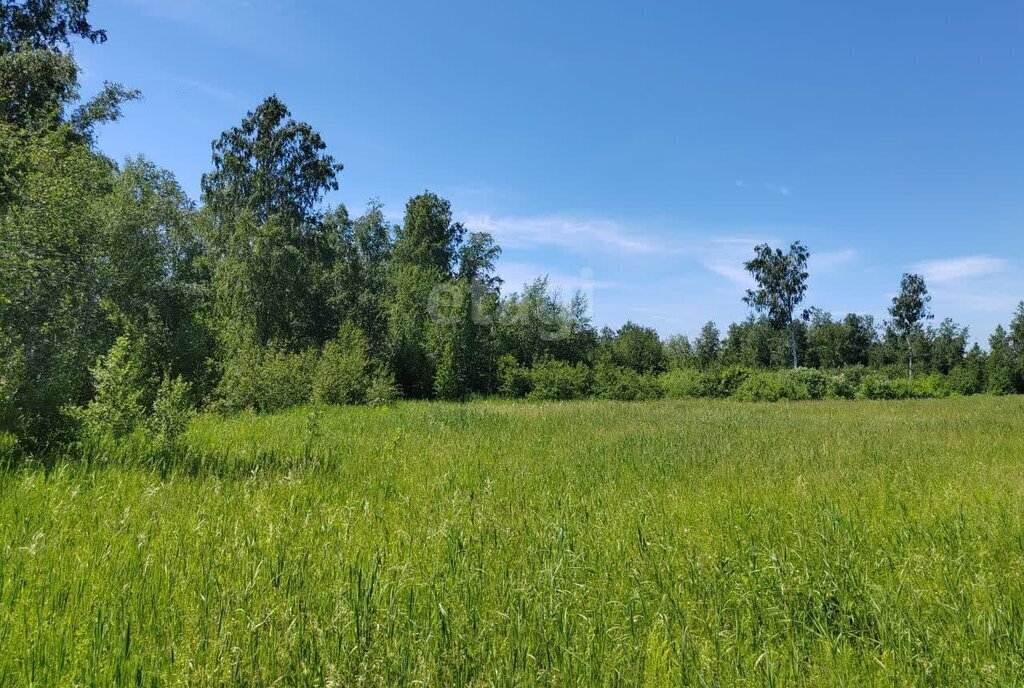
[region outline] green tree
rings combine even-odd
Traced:
[[[688,337],[681,334],[670,336],[664,345],[664,352],[665,358],[669,366],[675,368],[682,368],[691,367],[694,363],[694,349]]]
[[[382,204],[371,200],[364,214],[353,222],[348,222],[348,215],[341,207],[325,219],[326,233],[332,246],[332,261],[330,271],[329,301],[338,322],[351,321],[365,334],[371,358],[375,360],[385,360],[387,348],[389,288],[388,279],[388,265],[393,247],[393,228],[385,217]]]
[[[775,327],[789,331],[791,357],[793,368],[798,367],[797,333],[794,320],[796,309],[805,298],[808,276],[807,265],[810,254],[802,243],[794,242],[786,254],[765,244],[755,247],[755,257],[744,265],[757,283],[757,288],[748,290],[743,301],[760,313],[764,313]]]
[[[717,327],[714,322],[709,321],[703,327],[695,341],[694,346],[694,351],[696,360],[699,366],[704,369],[710,368],[717,362],[721,346],[721,336]]]
[[[902,279],[899,294],[894,297],[889,312],[891,317],[890,328],[896,336],[904,341],[908,358],[909,377],[913,379],[913,368],[915,347],[915,338],[921,333],[923,322],[933,317],[929,309],[931,298],[923,277],[916,274],[905,274]]]
[[[325,193],[338,188],[337,175],[343,167],[325,152],[326,145],[311,125],[295,121],[281,100],[272,96],[245,117],[241,124],[225,132],[213,145],[213,170],[202,178],[203,199],[206,206],[204,236],[211,249],[219,329],[240,331],[261,346],[274,342],[293,352],[323,343],[336,325],[324,322],[320,315],[330,308],[324,286],[335,258],[319,206]]]
[[[1019,305],[1010,324],[1009,332],[1010,346],[1015,388],[1018,393],[1024,393],[1024,300]]]
[[[431,316],[431,308],[436,306],[439,291],[452,282],[459,249],[464,239],[465,228],[452,220],[450,203],[429,191],[408,200],[403,224],[398,230],[389,267],[389,288],[391,299],[388,317],[391,366],[395,373],[397,383],[406,396],[429,397],[436,391],[434,377],[439,356],[443,348],[442,338],[437,337],[435,317]]]
[[[319,359],[313,381],[313,400],[319,403],[332,404],[359,404],[365,401],[371,378],[371,364],[369,358],[369,347],[365,336],[354,323],[346,322],[340,329],[337,338],[326,344]]]
[[[204,201],[220,219],[230,218],[245,210],[251,212],[259,222],[265,222],[274,216],[282,216],[289,228],[302,234],[314,233],[320,221],[319,205],[325,193],[338,188],[337,176],[344,168],[325,152],[327,146],[319,134],[308,124],[294,120],[285,104],[275,96],[270,96],[244,118],[240,125],[224,132],[212,145],[214,169],[203,176],[201,183]]]
[[[656,331],[651,328],[642,327],[631,322],[627,322],[616,333],[611,346],[612,359],[615,364],[624,368],[630,369],[640,374],[647,374],[661,372],[665,369],[665,354],[664,347]]]
[[[842,324],[844,329],[842,351],[843,365],[867,365],[873,348],[876,344],[877,334],[874,319],[871,315],[859,315],[851,313],[844,317]]]
[[[960,327],[952,320],[948,318],[943,320],[938,329],[931,333],[930,352],[931,367],[933,371],[948,375],[953,368],[963,363],[967,352],[969,333],[967,327]]]
[[[33,49],[45,49],[56,51],[69,48],[72,37],[83,38],[93,43],[104,43],[107,38],[105,31],[93,27],[88,21],[89,0],[0,0],[0,53],[17,49],[23,46]]]
[[[95,397],[84,407],[74,412],[81,421],[86,436],[97,438],[105,437],[120,438],[128,435],[141,427],[146,418],[146,398],[148,385],[140,362],[141,348],[138,342],[126,336],[121,336],[116,339],[108,352],[98,359],[91,372],[95,388]]]
[[[0,336],[18,348],[21,374],[18,389],[13,393],[12,408],[22,434],[42,438],[60,431],[59,408],[81,404],[90,393],[89,367],[108,347],[99,272],[103,260],[102,221],[97,211],[110,188],[112,165],[83,145],[69,142],[61,131],[17,138],[14,148],[15,162],[22,170],[12,201],[0,209]]]
[[[1014,383],[1013,354],[1010,338],[1003,325],[998,325],[991,336],[989,342],[990,347],[987,362],[986,378],[988,391],[995,394],[1011,394],[1015,391]]]
[[[808,344],[807,357],[807,363],[809,367],[825,368],[838,368],[845,364],[848,345],[849,330],[843,322],[836,322],[830,313],[817,308],[812,308],[809,312],[807,339]]]
[[[548,358],[572,364],[592,362],[598,345],[598,338],[588,316],[588,304],[584,295],[577,292],[565,303],[559,293],[551,288],[549,280],[545,275],[525,285],[521,292],[516,292],[502,299],[498,315],[497,332],[499,355],[513,355],[521,365],[529,366]]]

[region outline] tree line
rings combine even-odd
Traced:
[[[398,397],[453,400],[496,394],[542,398],[654,398],[682,388],[677,370],[697,388],[732,389],[711,380],[737,380],[737,370],[809,369],[868,369],[895,377],[942,375],[949,390],[961,393],[1024,391],[1024,303],[1008,329],[997,328],[988,351],[968,346],[968,330],[947,319],[934,328],[923,278],[908,274],[884,324],[854,313],[837,320],[821,309],[799,310],[806,295],[808,249],[798,242],[787,251],[759,245],[746,266],[758,285],[744,296],[753,315],[723,332],[709,322],[692,342],[682,335],[662,341],[654,330],[629,322],[617,330],[595,328],[581,293],[564,298],[543,277],[510,294],[495,271],[501,249],[490,235],[455,222],[450,202],[427,191],[408,200],[401,223],[390,223],[380,202],[372,201],[355,217],[345,206],[325,207],[325,197],[338,188],[342,167],[313,126],[295,119],[280,98],[269,97],[213,142],[210,169],[202,178],[199,201],[188,198],[172,174],[142,157],[115,162],[98,151],[96,128],[116,121],[138,92],[113,83],[83,102],[71,41],[105,42],[107,34],[88,23],[88,0],[0,0],[0,430],[30,446],[64,441],[83,432],[123,435],[145,426],[157,434],[174,434],[194,408],[266,411],[304,403],[385,403]]]

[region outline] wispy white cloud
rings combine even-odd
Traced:
[[[295,13],[303,11],[302,3],[293,3],[286,0],[175,0],[119,0],[122,5],[131,7],[153,18],[182,25],[219,40],[254,49],[258,52],[277,50],[276,41],[266,40],[280,30],[286,19]]]
[[[813,271],[829,273],[857,261],[860,257],[860,253],[856,249],[849,248],[841,250],[831,251],[819,253],[812,253],[810,259],[810,266]]]
[[[605,219],[581,219],[564,216],[498,217],[487,214],[465,216],[464,221],[471,230],[489,232],[504,246],[511,248],[532,248],[544,246],[554,246],[577,252],[601,251],[647,254],[668,250],[665,243],[625,227],[616,221]]]
[[[186,77],[175,76],[170,78],[171,81],[181,87],[196,92],[209,98],[233,105],[242,102],[242,99],[234,93],[205,81]]]
[[[502,261],[498,267],[498,274],[504,281],[503,293],[521,292],[523,287],[539,277],[547,277],[551,288],[565,295],[581,290],[587,292],[620,288],[623,284],[613,281],[601,279],[589,268],[583,268],[576,275],[563,271],[554,271],[536,263],[509,261]]]
[[[751,237],[723,237],[710,240],[706,245],[697,249],[702,256],[701,262],[705,269],[729,281],[734,285],[743,289],[752,288],[754,281],[743,265],[752,257],[754,246],[763,243],[777,243],[770,239]],[[811,254],[810,267],[812,274],[827,274],[832,273],[860,259],[860,253],[855,248],[844,249]]]
[[[914,272],[922,274],[927,281],[940,284],[995,274],[1006,270],[1009,266],[1009,261],[1001,258],[980,255],[978,256],[966,256],[946,259],[926,261],[919,263],[912,268]]]
[[[765,190],[787,197],[791,195],[792,189],[787,185],[768,182],[763,185]]]
[[[740,288],[745,290],[753,286],[753,280],[749,274],[744,268],[745,261],[749,260],[755,246],[766,241],[762,238],[748,237],[721,237],[712,239],[703,246],[697,249],[701,256],[701,263],[705,269],[725,279]]]

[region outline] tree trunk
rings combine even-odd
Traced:
[[[796,335],[795,328],[791,323],[790,330],[790,343],[792,359],[793,368],[796,369],[798,368],[798,359],[797,352]]]

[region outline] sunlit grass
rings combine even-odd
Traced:
[[[62,465],[49,471],[25,469],[0,473],[0,686],[91,685],[732,685],[1013,684],[1024,671],[1024,408],[1021,399],[971,399],[930,402],[844,402],[761,406],[726,402],[401,404],[391,409],[299,409],[272,417],[200,418],[191,429],[189,458],[163,469]]]

